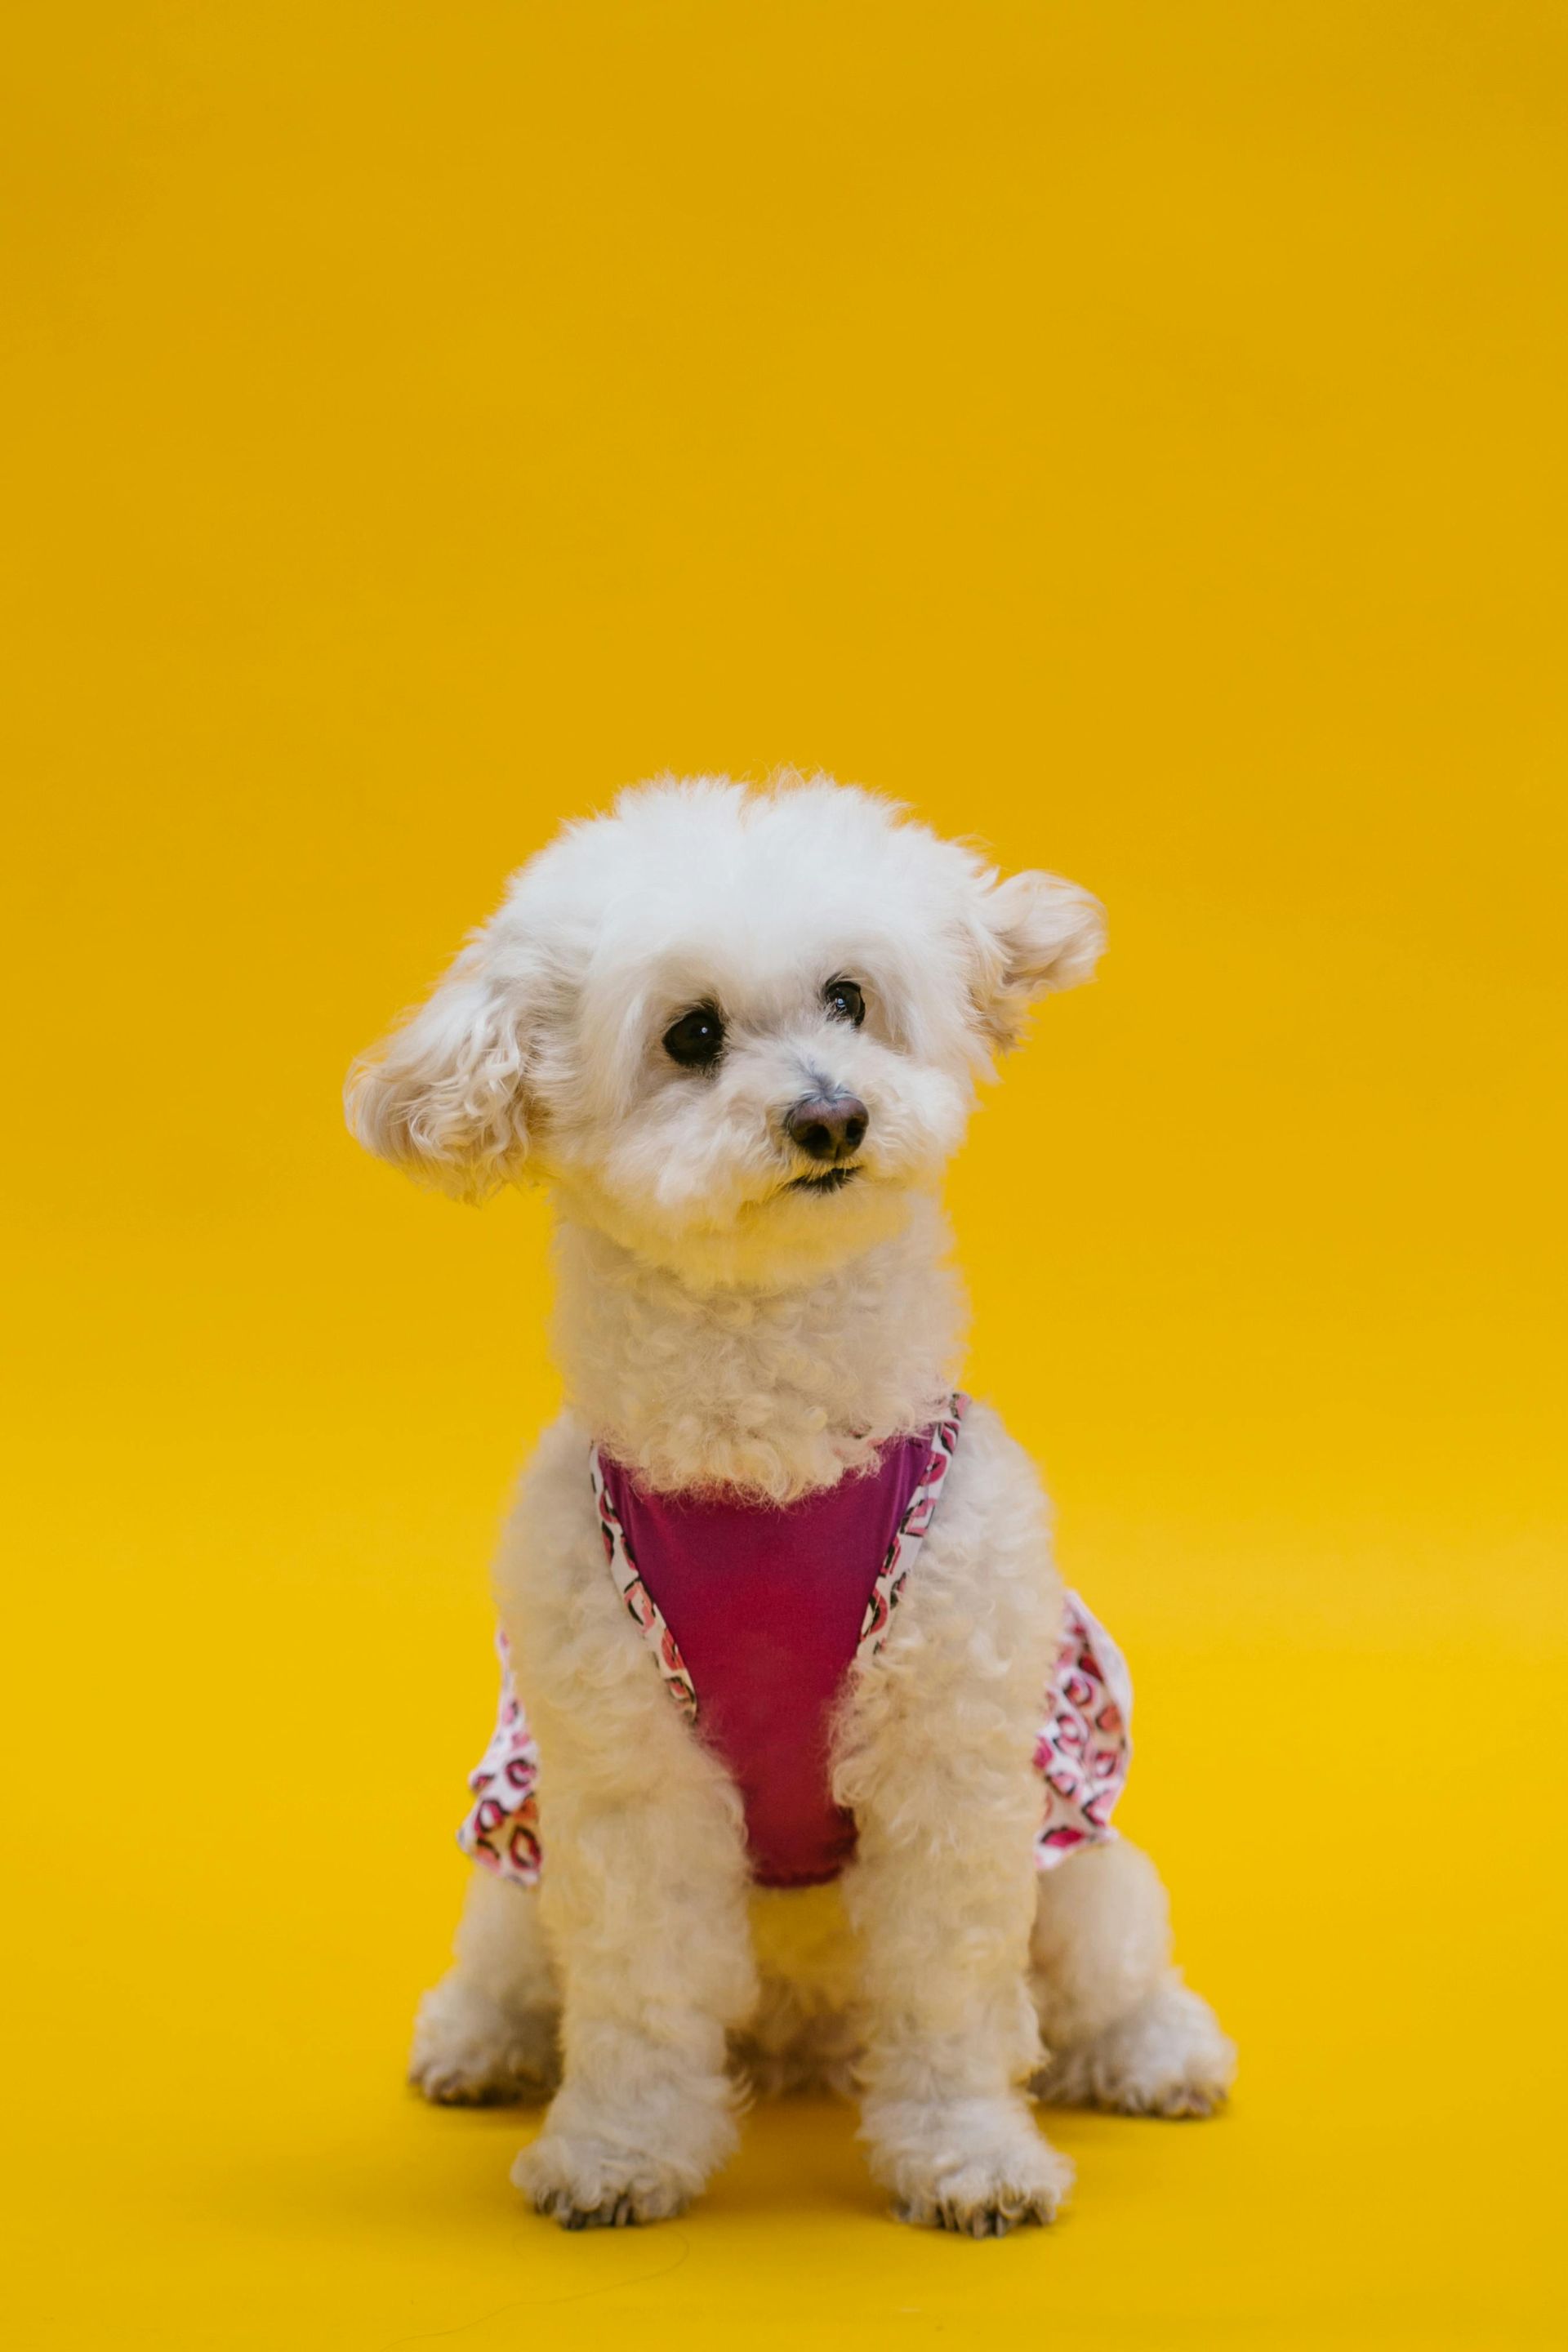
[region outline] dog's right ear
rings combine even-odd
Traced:
[[[380,1045],[354,1061],[344,1090],[349,1129],[366,1150],[458,1198],[479,1202],[518,1173],[526,1156],[524,987],[495,969],[487,933],[481,932],[460,954],[430,999]]]
[[[1021,1041],[1028,1008],[1047,994],[1077,985],[1089,978],[1105,944],[1104,909],[1089,891],[1047,872],[1027,871],[990,885],[983,900],[984,971],[976,989],[976,1002],[984,1029],[995,1045],[1009,1048]]]

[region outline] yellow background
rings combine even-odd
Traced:
[[[30,2256],[5,2323],[17,2347],[735,2346],[1525,2347],[1560,2340],[1563,1971],[1561,1127],[1566,16],[1561,5],[985,5],[275,1],[209,7],[16,0],[5,22],[7,894],[7,1239],[20,1342],[5,1402],[15,1606],[5,1723],[24,1801],[11,1906],[5,2213]],[[492,1700],[485,1563],[510,1475],[553,1395],[542,1349],[545,1213],[521,1196],[476,1216],[416,1193],[353,1151],[336,1107],[343,1066],[421,988],[555,819],[657,768],[826,766],[1102,893],[1114,940],[1100,985],[1053,1008],[984,1113],[952,1187],[976,1307],[973,1377],[1040,1454],[1059,1500],[1065,1564],[1133,1655],[1141,1754],[1125,1816],[1173,1881],[1184,1957],[1243,2045],[1235,2111],[1212,2128],[1062,2118],[1080,2189],[1058,2230],[979,2249],[886,2223],[839,2112],[766,2111],[701,2210],[665,2231],[572,2240],[524,2214],[505,2179],[517,2119],[426,2111],[399,2081],[413,1999],[440,1967],[463,1876],[450,1832]]]

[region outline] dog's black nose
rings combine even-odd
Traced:
[[[850,1157],[860,1146],[868,1127],[868,1114],[863,1102],[853,1094],[816,1092],[800,1098],[786,1116],[784,1126],[791,1142],[817,1161],[836,1163]]]

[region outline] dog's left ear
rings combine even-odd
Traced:
[[[1020,1042],[1029,1007],[1047,993],[1077,985],[1089,978],[1105,943],[1105,916],[1101,905],[1089,891],[1049,873],[1029,870],[987,887],[982,901],[982,970],[975,995],[982,1024],[994,1043],[1006,1048]]]
[[[489,928],[465,948],[430,998],[380,1045],[354,1062],[344,1092],[349,1129],[366,1150],[458,1198],[479,1202],[520,1173],[528,1148],[526,1090],[531,992],[524,974],[497,954]]]

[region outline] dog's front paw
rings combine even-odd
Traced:
[[[511,2180],[531,2201],[535,2210],[569,2230],[626,2226],[671,2218],[684,2209],[689,2193],[679,2176],[656,2158],[586,2136],[547,2129],[538,2140],[520,2154],[512,2168]]]
[[[1053,2105],[1089,2105],[1121,2114],[1184,2118],[1210,2116],[1225,2104],[1234,2076],[1237,2053],[1206,2003],[1173,1976],[1159,1985],[1136,2008],[1083,2044],[1057,2054],[1036,2083],[1037,2094]]]
[[[494,2105],[542,2100],[549,2095],[559,2072],[554,2014],[543,2009],[520,2013],[507,2010],[454,1971],[425,1996],[417,2013],[408,2071],[409,2081],[432,2103],[442,2105]]]
[[[993,2099],[915,2105],[906,2102],[876,2118],[874,2169],[894,2190],[893,2212],[900,2220],[976,2238],[1002,2237],[1019,2226],[1047,2223],[1054,2218],[1072,2182],[1072,2165],[1041,2137],[1022,2101]]]

